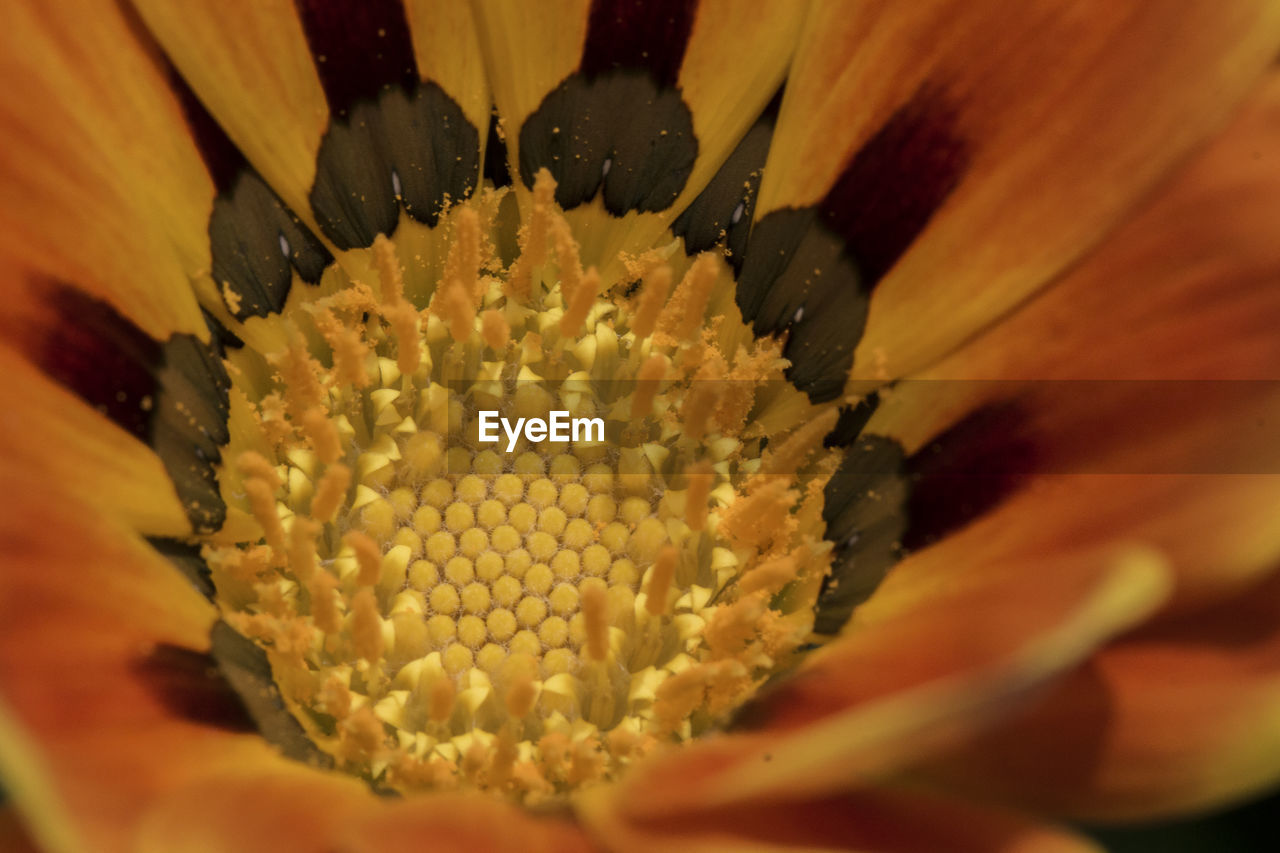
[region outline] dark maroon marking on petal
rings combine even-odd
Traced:
[[[823,634],[836,634],[848,620],[854,609],[871,595],[903,554],[902,538],[907,526],[906,508],[910,486],[904,471],[902,447],[894,440],[882,436],[864,435],[846,449],[842,461],[824,489],[824,538],[834,544],[831,574],[824,580],[815,611],[815,632]]]
[[[594,0],[591,7],[583,54],[579,66],[580,72],[590,78],[611,71],[630,68],[646,70],[661,88],[675,87],[688,44],[698,4],[692,0]]]
[[[217,662],[211,655],[168,644],[157,645],[146,657],[133,662],[131,673],[168,711],[181,719],[233,732],[254,732],[256,728],[240,697],[219,673]]]
[[[44,372],[136,438],[146,442],[150,436],[150,413],[143,408],[142,400],[155,397],[156,373],[163,356],[161,344],[125,318],[109,305],[67,285],[54,282],[37,284],[44,306],[54,319],[40,326],[30,325],[21,329],[23,349]]]
[[[904,546],[912,550],[928,546],[991,511],[1025,486],[1036,472],[1044,467],[1043,455],[1034,442],[1030,428],[1031,414],[1016,402],[1006,401],[979,408],[907,459],[907,469],[912,482],[911,498],[908,505],[909,527],[904,537]]]
[[[397,85],[408,91],[420,81],[404,6],[399,0],[294,0],[331,112],[343,117],[356,102],[375,98],[386,88]]]
[[[873,288],[913,242],[960,181],[969,163],[970,147],[957,130],[957,113],[939,94],[924,89],[907,103],[860,149],[818,206],[822,221],[845,241],[868,286]]]
[[[156,341],[110,306],[62,282],[48,281],[32,283],[45,315],[41,321],[15,329],[13,335],[34,363],[44,372],[135,437],[151,446],[162,460],[195,530],[208,533],[222,526],[226,511],[217,484],[216,467],[229,436],[227,427],[230,381],[222,361],[222,337],[214,320],[206,314],[213,338],[207,345],[191,335],[177,333],[165,342]]]
[[[249,168],[246,158],[171,63],[168,67],[168,82],[179,101],[187,124],[198,149],[220,195],[229,192],[240,173]]]
[[[744,316],[758,336],[788,334],[783,354],[792,362],[787,377],[816,402],[834,399],[843,388],[865,325],[872,291],[925,227],[961,179],[970,159],[969,146],[956,131],[957,113],[934,90],[924,89],[902,108],[856,153],[823,199],[812,207],[773,210],[753,225],[736,295]]]

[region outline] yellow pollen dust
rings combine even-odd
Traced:
[[[487,190],[446,212],[435,232],[408,221],[335,274],[351,281],[310,291],[266,323],[264,354],[249,347],[232,357],[239,388],[222,486],[230,521],[204,548],[228,622],[265,649],[286,704],[319,748],[376,786],[405,792],[476,787],[529,803],[561,797],[576,788],[614,778],[656,745],[690,739],[717,727],[812,637],[813,607],[830,562],[821,524],[822,485],[835,469],[821,445],[836,410],[813,405],[785,384],[778,341],[754,341],[734,306],[731,275],[715,252],[688,259],[678,245],[618,264],[638,271],[629,297],[582,260],[576,236],[554,202],[554,183],[545,171],[538,175],[516,254],[504,262],[495,247],[513,243],[492,225],[504,191]],[[484,410],[514,423],[559,412],[601,422],[604,431],[559,442],[499,431],[497,442],[481,433]],[[410,247],[430,238],[444,246],[441,263]]]

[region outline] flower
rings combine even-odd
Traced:
[[[1089,849],[1055,819],[1133,819],[1213,807],[1276,782],[1278,653],[1275,416],[1275,143],[1280,101],[1273,69],[1280,28],[1275,4],[1188,2],[1178,11],[1081,3],[734,4],[286,3],[18,4],[3,32],[3,364],[10,404],[1,418],[0,773],[34,838],[49,849],[391,849],[414,846],[539,849]],[[458,435],[482,402],[532,418],[556,405],[607,422],[618,445],[506,459]]]

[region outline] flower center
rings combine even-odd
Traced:
[[[639,289],[633,296],[602,295],[597,271],[582,268],[577,244],[545,173],[537,179],[517,256],[505,267],[494,249],[505,236],[484,218],[494,198],[453,207],[444,270],[425,308],[405,294],[404,248],[381,236],[369,254],[377,288],[356,278],[330,282],[262,324],[278,348],[264,359],[247,349],[233,360],[232,466],[222,476],[227,506],[241,509],[205,548],[228,622],[266,649],[281,695],[317,745],[348,769],[396,791],[477,786],[531,802],[617,775],[654,745],[693,738],[722,722],[811,638],[814,605],[830,561],[822,523],[823,488],[837,461],[821,447],[837,413],[811,404],[784,382],[778,343],[754,340],[733,305],[732,278],[713,253],[689,261],[671,250],[618,259]]]

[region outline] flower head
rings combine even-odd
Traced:
[[[1275,444],[1264,435],[1277,410],[1275,168],[1280,92],[1268,68],[1280,43],[1275,4],[1189,2],[1179,13],[1075,3],[734,3],[280,2],[134,3],[18,4],[5,28],[0,100],[0,267],[8,278],[0,347],[11,405],[0,421],[5,544],[0,561],[0,772],[35,839],[56,849],[297,849],[439,847],[525,849],[1089,849],[1055,819],[1135,819],[1210,807],[1276,781],[1274,705],[1279,682]]]

